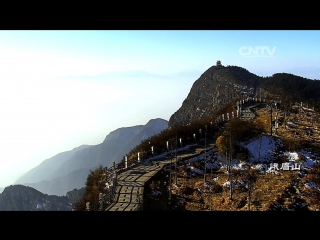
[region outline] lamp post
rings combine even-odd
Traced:
[[[270,111],[271,109],[270,114],[270,133],[271,137],[273,133],[272,123],[273,119],[272,116],[272,112],[273,104],[276,108],[276,113],[277,111],[277,102],[272,102],[271,100],[270,105]]]
[[[194,132],[193,137],[196,144],[196,134]]]
[[[153,148],[154,148],[151,144],[150,140],[149,143],[150,148],[151,146],[151,152],[153,157],[154,153]]]

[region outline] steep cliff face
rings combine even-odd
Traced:
[[[235,66],[213,66],[201,75],[199,79],[195,81],[187,97],[183,102],[181,107],[169,118],[169,127],[176,125],[183,125],[202,118],[210,116],[225,106],[234,99],[242,97],[250,96],[252,97],[256,95],[259,86],[264,80],[264,79],[250,72],[243,68]]]

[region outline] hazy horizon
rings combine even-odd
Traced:
[[[151,119],[160,118],[167,120],[179,108],[189,92],[193,84],[201,74],[220,60],[223,65],[234,65],[242,67],[259,76],[270,76],[275,73],[285,72],[312,79],[320,79],[320,58],[319,54],[320,31],[265,31],[226,31],[208,30],[130,31],[90,30],[80,31],[34,30],[20,31],[0,30],[0,107],[1,113],[0,136],[1,150],[0,187],[5,187],[14,183],[18,177],[35,167],[45,160],[61,152],[68,151],[83,144],[94,145],[101,143],[109,133],[119,128],[145,124]]]

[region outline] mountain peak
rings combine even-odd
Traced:
[[[241,67],[235,66],[230,66],[214,65],[205,71],[194,83],[187,97],[183,102],[181,107],[169,118],[169,127],[176,125],[183,125],[202,118],[211,116],[235,99],[245,96],[254,96],[260,83],[263,81],[263,78],[256,75]]]
[[[160,118],[154,118],[156,119],[151,119],[147,122],[146,126],[147,125],[151,123],[164,123],[169,122],[167,120]]]
[[[168,121],[161,118],[155,118],[157,119],[152,119],[148,121],[148,123],[144,126],[147,127],[151,127],[159,130],[160,131],[167,128],[168,126]]]
[[[218,63],[210,67],[194,82],[188,95],[178,110],[172,114],[169,120],[169,127],[176,125],[184,125],[196,120],[212,116],[232,102],[238,99],[243,99],[248,97],[261,98],[281,98],[289,102],[300,101],[314,101],[319,100],[320,82],[287,73],[276,73],[269,77],[261,77],[240,66],[224,66]]]

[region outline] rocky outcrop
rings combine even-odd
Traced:
[[[256,96],[258,87],[264,79],[252,73],[243,68],[234,66],[213,66],[201,75],[199,79],[195,81],[187,97],[183,102],[181,107],[169,118],[169,126],[180,125],[184,125],[195,120],[211,116],[236,98],[247,97],[247,96],[252,97]]]

